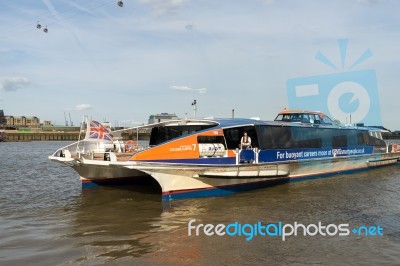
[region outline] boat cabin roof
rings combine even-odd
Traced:
[[[317,124],[332,125],[334,124],[333,120],[331,119],[325,114],[321,112],[317,111],[292,110],[286,110],[286,109],[279,113],[275,119],[275,121],[286,122],[292,122]]]

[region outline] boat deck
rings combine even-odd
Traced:
[[[105,161],[105,154],[107,153],[93,153],[89,154],[86,154],[82,156],[86,159],[89,159],[101,161]],[[117,159],[117,161],[127,161],[131,158],[134,153],[114,153]],[[71,154],[71,156],[73,159],[77,159],[78,158],[78,154],[76,153]]]

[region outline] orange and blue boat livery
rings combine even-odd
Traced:
[[[396,145],[387,145],[378,129],[362,127],[343,126],[336,123],[323,113],[317,112],[283,110],[273,122],[249,119],[188,119],[167,121],[140,127],[150,129],[150,139],[147,147],[140,148],[127,152],[119,139],[107,147],[105,143],[102,150],[93,147],[93,142],[85,141],[64,147],[55,152],[50,159],[70,166],[77,171],[84,182],[98,182],[100,178],[110,180],[123,177],[128,179],[145,178],[155,179],[161,188],[163,201],[183,198],[225,195],[240,191],[318,177],[325,177],[341,173],[349,173],[396,164],[400,156]],[[91,144],[92,148],[86,146]]]

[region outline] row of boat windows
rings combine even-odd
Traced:
[[[198,136],[198,143],[222,143],[228,149],[235,149],[239,147],[241,137],[246,130],[252,141],[252,147],[257,147],[260,149],[283,149],[306,148],[334,148],[356,146],[384,146],[385,144],[379,132],[369,132],[365,130],[328,128],[302,127],[296,127],[258,125],[252,126],[224,129],[224,134],[225,138],[221,136]],[[150,146],[157,145],[166,141],[212,127],[208,125],[200,125],[196,126],[185,126],[161,127],[153,128],[150,137]]]
[[[363,145],[361,146],[383,146],[385,145],[384,141],[368,134],[368,131],[364,131],[353,129],[320,128],[294,127],[270,127],[261,126],[256,127],[259,141],[260,149],[296,148],[334,148]]]
[[[333,124],[332,120],[327,116],[321,117],[317,114],[303,113],[290,113],[288,114],[279,114],[275,119],[275,121],[290,122],[312,123],[319,124],[324,124],[329,125]]]
[[[252,139],[252,146],[261,149],[284,149],[307,148],[334,148],[354,146],[384,146],[385,144],[381,138],[379,132],[370,134],[366,131],[351,129],[321,128],[295,127],[269,126],[257,126],[250,128],[237,128],[224,130],[228,150],[229,149],[236,149],[241,137],[243,131],[246,130]]]

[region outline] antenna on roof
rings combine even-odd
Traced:
[[[194,100],[191,105],[193,106],[194,118],[196,118],[197,104],[196,100]]]

